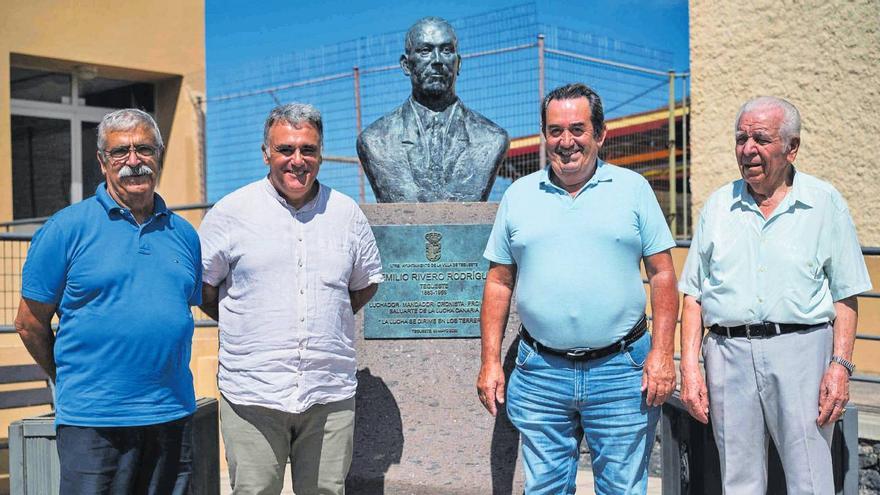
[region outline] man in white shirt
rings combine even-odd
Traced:
[[[286,462],[290,459],[294,491],[299,495],[323,493],[342,494],[352,455],[356,377],[354,338],[354,314],[370,300],[382,278],[380,258],[370,226],[355,201],[315,180],[320,167],[323,126],[320,113],[313,106],[294,103],[273,108],[264,126],[263,159],[270,169],[267,177],[239,189],[220,200],[206,216],[199,230],[203,253],[203,311],[219,321],[219,387],[221,394],[221,424],[233,493],[281,493]]]

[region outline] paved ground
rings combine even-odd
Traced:
[[[588,469],[580,469],[578,473],[577,484],[577,494],[594,495],[592,472]],[[661,495],[661,478],[651,477],[649,479],[647,495]],[[223,472],[221,475],[221,495],[230,495],[231,491],[229,484],[227,473]],[[290,479],[289,472],[286,481],[285,488],[282,492],[282,495],[292,495],[293,491],[290,487]],[[349,495],[357,495],[355,492]]]

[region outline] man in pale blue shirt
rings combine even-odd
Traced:
[[[726,494],[766,493],[767,443],[772,438],[780,454],[789,494],[834,494],[830,447],[833,424],[842,414],[847,401],[858,309],[856,296],[872,288],[850,214],[841,195],[829,184],[796,170],[793,164],[799,148],[800,116],[793,104],[775,97],[759,97],[745,103],[737,116],[735,127],[735,152],[742,178],[719,189],[707,200],[702,212],[678,287],[684,294],[681,355],[682,399],[693,418],[705,423],[711,418],[721,463],[722,480]],[[698,363],[701,346],[705,362],[706,380],[701,374]],[[703,339],[703,326],[711,330]]]
[[[490,261],[481,309],[482,365],[477,384],[480,401],[492,415],[497,414],[497,403],[505,403],[505,378],[499,356],[514,286],[517,290],[517,310],[523,322],[517,360],[506,393],[508,417],[521,434],[526,494],[574,493],[580,440],[584,436],[591,450],[596,494],[646,493],[647,468],[660,407],[674,389],[673,342],[678,303],[670,250],[675,244],[650,184],[638,173],[600,161],[597,154],[607,135],[600,97],[584,84],[570,84],[550,92],[542,103],[542,121],[550,166],[515,181],[503,196],[484,256]],[[646,296],[639,268],[643,260],[651,288],[652,334],[646,333]]]

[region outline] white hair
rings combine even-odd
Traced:
[[[792,138],[800,138],[801,122],[800,115],[796,107],[791,103],[781,98],[770,96],[760,96],[751,99],[745,102],[740,109],[736,117],[734,132],[738,130],[740,121],[743,114],[760,109],[767,108],[779,108],[783,113],[783,119],[779,129],[779,134],[784,143],[786,151],[790,150]]]

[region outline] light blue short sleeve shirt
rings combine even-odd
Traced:
[[[871,284],[851,217],[844,199],[831,185],[797,170],[790,191],[769,218],[765,219],[743,181],[738,180],[719,189],[707,201],[700,216],[679,284],[680,291],[701,301],[704,325],[734,326],[761,321],[780,323],[816,324],[832,321],[835,317],[833,302],[870,290]]]
[[[640,272],[640,259],[672,248],[675,243],[651,187],[643,177],[635,172],[599,161],[596,173],[575,197],[552,183],[547,169],[541,170],[515,181],[503,195],[484,255],[491,262],[517,265],[516,306],[521,320],[532,336],[544,345],[560,349],[587,347],[597,348],[612,344],[623,337],[642,316],[646,305],[646,295]]]

